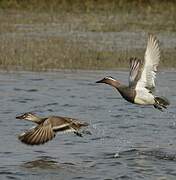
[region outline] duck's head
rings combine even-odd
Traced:
[[[102,79],[98,81],[95,82],[97,83],[106,83],[110,81],[118,81],[116,79],[110,76],[107,76]]]
[[[26,113],[25,113],[19,116],[16,116],[16,119],[22,119],[30,121],[35,121],[37,116],[33,113],[32,112],[28,112]]]
[[[112,86],[117,88],[120,84],[121,83],[114,78],[110,76],[107,76],[102,79],[96,82],[97,83],[103,83],[108,84]]]

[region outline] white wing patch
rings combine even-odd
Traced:
[[[57,132],[57,134],[64,134],[74,132],[76,132],[76,130],[72,128],[62,131]]]
[[[141,76],[141,77],[137,83],[136,88],[137,89],[142,88],[146,88],[151,89],[155,87],[155,80],[157,68],[158,65],[160,60],[160,54],[159,43],[155,36],[151,35],[149,35],[147,46],[144,59],[145,59],[143,70]]]
[[[57,126],[55,126],[51,129],[56,130],[62,129],[68,127],[69,127],[70,124],[68,123],[67,123]]]

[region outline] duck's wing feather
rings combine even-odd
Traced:
[[[66,123],[61,125],[59,124],[58,126],[57,123],[54,127],[53,125],[53,131],[63,133],[76,131],[71,127],[70,123]]]
[[[49,141],[50,140],[51,140],[55,137],[55,133],[52,128],[50,123],[46,120],[45,122],[39,125],[34,128],[33,128],[28,131],[23,133],[18,137],[20,141],[26,144],[31,145],[38,145],[43,144]]]
[[[144,63],[141,74],[141,76],[136,85],[136,89],[145,88],[152,90],[155,86],[155,81],[157,69],[160,59],[160,54],[159,43],[157,39],[154,35],[150,34],[149,35],[148,40],[147,47],[145,52]]]
[[[129,86],[132,87],[136,86],[137,83],[141,76],[142,61],[141,60],[136,58],[137,57],[133,57],[130,59],[130,63],[129,78]]]
[[[54,116],[50,117],[50,119],[51,120],[53,125],[53,129],[61,129],[66,127],[69,126],[72,128],[76,128],[75,129],[79,128],[83,126],[88,126],[89,124],[85,122],[81,122],[80,120],[74,118],[66,117],[57,116]]]
[[[88,126],[88,123],[84,122],[81,122],[77,119],[67,117],[55,116],[52,116],[48,117],[48,121],[49,119],[50,121],[51,122],[53,131],[58,133],[58,132],[62,133],[69,132],[73,132],[78,131],[81,127],[86,126]]]
[[[82,122],[78,119],[66,117],[64,117],[67,121],[68,122],[69,122],[71,126],[77,126],[79,128],[84,126],[88,126],[89,124],[86,122]]]

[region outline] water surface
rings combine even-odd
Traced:
[[[161,112],[151,107],[145,106],[137,106],[124,101],[116,91],[107,85],[94,83],[98,80],[107,75],[111,75],[122,81],[127,82],[128,73],[121,71],[80,71],[72,72],[63,71],[59,72],[38,73],[30,72],[24,72],[0,73],[0,134],[0,179],[50,179],[54,180],[63,179],[136,179],[175,179],[176,173],[176,137],[175,139],[176,129],[175,107],[176,103],[176,71],[163,71],[158,74],[156,94],[165,96],[172,102],[168,110]],[[27,111],[32,111],[42,116],[55,115],[60,115],[74,117],[90,123],[89,129],[93,135],[86,135],[82,138],[78,137],[73,134],[69,134],[57,135],[54,140],[44,145],[38,146],[27,146],[18,141],[17,135],[34,125],[28,122],[16,120],[15,116]]]

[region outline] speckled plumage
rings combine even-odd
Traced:
[[[76,135],[81,136],[83,135],[80,133],[79,132],[80,128],[85,127],[83,126],[88,126],[88,123],[85,123],[81,122],[77,119],[70,118],[68,117],[54,116],[50,116],[46,118],[43,118],[39,117],[33,113],[29,113],[31,112],[27,113],[24,113],[23,115],[15,117],[18,119],[22,119],[26,120],[31,121],[37,124],[37,126],[19,135],[19,140],[24,143],[30,145],[36,145],[43,144],[51,140],[55,137],[56,133],[60,132],[64,133],[65,132],[74,132]]]

